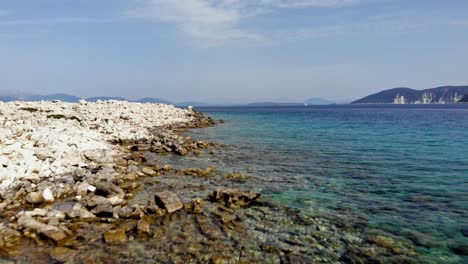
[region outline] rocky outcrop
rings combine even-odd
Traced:
[[[65,175],[84,175],[88,172],[93,173],[106,165],[110,173],[116,156],[123,155],[121,148],[111,143],[138,140],[148,141],[159,140],[159,135],[154,133],[154,129],[188,122],[192,120],[192,111],[178,108],[169,105],[133,103],[118,101],[98,101],[94,104],[82,100],[78,103],[48,102],[12,102],[6,103],[0,102],[0,179],[0,196],[16,188],[20,181],[33,181],[36,185],[32,191],[41,191],[46,202],[51,202],[60,194],[62,186],[49,187],[49,191],[44,189],[37,190],[37,183],[41,181],[61,177]],[[187,153],[181,144],[172,144],[172,150]],[[38,197],[31,194],[28,202],[35,203],[42,202]]]
[[[354,104],[447,104],[459,102],[465,95],[468,95],[468,86],[445,86],[422,90],[416,90],[409,88],[395,88],[382,91],[352,102]]]
[[[460,103],[468,103],[468,94],[466,94],[457,102]]]
[[[228,207],[243,207],[251,205],[257,203],[260,196],[260,193],[250,191],[246,191],[235,189],[223,189],[212,192],[209,196],[209,199],[212,201],[218,202]]]

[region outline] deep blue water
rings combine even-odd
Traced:
[[[309,214],[334,213],[345,210],[350,210],[368,219],[370,227],[378,229],[414,244],[425,261],[437,263],[468,263],[468,259],[459,252],[468,246],[468,105],[427,105],[421,106],[365,105],[361,106],[284,107],[211,107],[198,109],[210,116],[225,120],[224,124],[194,132],[196,137],[233,146],[224,157],[223,169],[243,172],[267,179],[269,183],[262,190],[264,194],[287,205],[299,208]]]

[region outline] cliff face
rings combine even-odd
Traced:
[[[468,94],[465,94],[467,95],[463,95],[465,96],[458,101],[460,103],[468,103]]]
[[[363,98],[353,102],[354,104],[373,103],[377,104],[381,103],[386,104],[436,104],[457,103],[466,95],[468,95],[468,86],[445,86],[422,90],[416,90],[409,88],[396,88],[387,90],[367,96]]]

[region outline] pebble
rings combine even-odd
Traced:
[[[52,192],[49,188],[47,188],[43,190],[42,194],[42,198],[43,198],[45,202],[54,202],[55,200],[54,196]]]
[[[27,194],[25,198],[28,203],[35,204],[39,204],[44,202],[44,199],[42,194],[38,192],[32,192],[28,194]]]

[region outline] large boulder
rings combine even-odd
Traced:
[[[250,191],[246,191],[235,189],[223,189],[212,192],[208,197],[213,202],[218,202],[228,207],[243,207],[255,204],[260,196],[260,193]]]
[[[183,205],[179,198],[175,193],[168,191],[162,191],[164,192],[159,192],[155,194],[155,201],[157,205],[161,208],[165,209],[168,213],[172,213],[179,210],[183,208]]]

